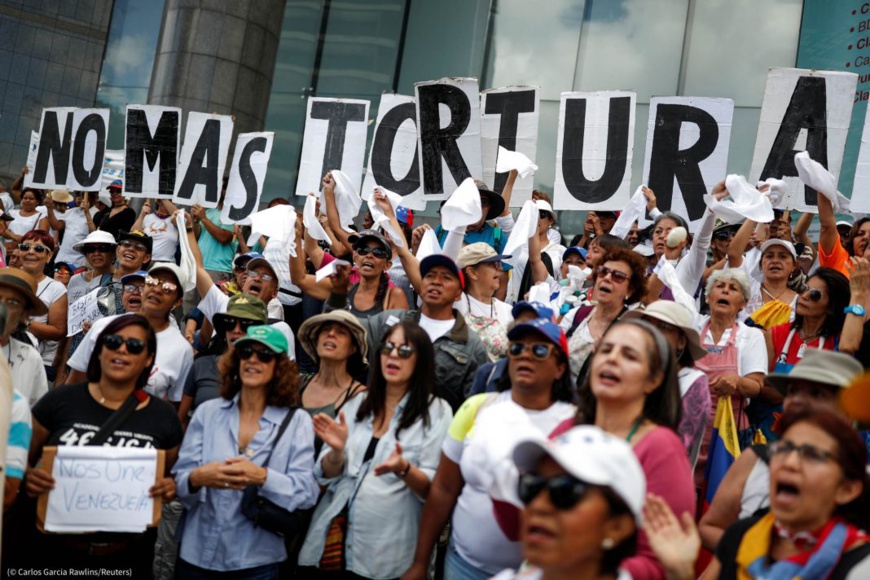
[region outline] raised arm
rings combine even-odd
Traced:
[[[803,212],[797,221],[792,231],[793,239],[798,242],[803,244],[811,249],[813,253],[813,259],[815,259],[817,254],[816,248],[808,234],[808,231],[815,216],[815,214],[807,212]]]
[[[332,232],[341,243],[347,248],[353,248],[348,238],[350,234],[343,229],[341,225],[341,221],[335,198],[335,181],[330,172],[323,177],[322,184],[323,188],[321,201],[325,204],[327,217],[329,226]]]
[[[315,276],[307,273],[305,264],[306,258],[305,250],[301,240],[304,227],[302,223],[302,217],[298,215],[295,229],[297,254],[295,257],[291,255],[289,265],[291,282],[298,287],[304,293],[309,295],[318,300],[326,300],[329,296],[331,292],[331,285],[328,279],[322,280],[318,283]]]
[[[825,195],[817,194],[818,214],[820,222],[819,246],[819,250],[827,254],[833,252],[835,245],[840,243],[840,239],[836,226],[836,219],[831,202]]]
[[[151,213],[151,205],[149,199],[145,199],[139,214],[136,220],[131,228],[132,231],[139,230],[143,230],[145,216]]]

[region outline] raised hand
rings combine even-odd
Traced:
[[[694,579],[694,566],[701,547],[701,541],[691,514],[683,513],[679,521],[664,499],[649,493],[643,511],[644,528],[651,548],[664,567],[669,579]]]
[[[647,211],[651,211],[657,207],[657,199],[653,191],[649,188],[645,186],[642,186],[642,192],[647,202],[646,207]]]
[[[343,453],[348,437],[348,430],[343,411],[339,413],[337,421],[325,413],[319,413],[313,417],[313,425],[315,433],[328,446],[337,453]]]

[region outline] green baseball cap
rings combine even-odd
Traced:
[[[242,293],[232,296],[229,300],[226,312],[214,314],[214,319],[231,318],[240,318],[258,321],[264,324],[268,321],[268,313],[266,304],[259,298],[246,293]]]
[[[246,336],[236,341],[233,347],[238,348],[246,344],[254,342],[261,344],[276,353],[287,353],[288,349],[288,342],[284,334],[279,330],[269,325],[249,326]]]

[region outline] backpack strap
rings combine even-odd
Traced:
[[[758,456],[758,458],[766,464],[769,465],[770,461],[770,452],[768,444],[755,444],[751,446],[752,451]]]
[[[590,305],[586,305],[579,307],[575,314],[570,327],[566,335],[567,339],[571,337],[579,326],[589,315],[594,308],[594,306]]]

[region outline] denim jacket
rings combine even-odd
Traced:
[[[345,507],[349,506],[345,549],[346,569],[364,577],[376,579],[398,578],[411,566],[416,545],[420,519],[425,499],[417,496],[398,475],[392,473],[376,476],[373,468],[388,459],[396,447],[396,429],[407,401],[408,394],[399,402],[387,431],[381,436],[372,459],[364,463],[363,459],[373,435],[373,415],[357,422],[356,414],[366,395],[362,394],[348,401],[343,409],[349,429],[343,472],[335,478],[324,478],[321,461],[332,448],[325,444],[314,470],[321,484],[327,487],[316,510],[299,558],[301,566],[317,566],[322,556],[328,530],[332,521]],[[425,427],[423,417],[399,433],[403,457],[432,479],[439,463],[441,446],[452,418],[451,408],[444,400],[435,397],[429,405],[429,426]]]

